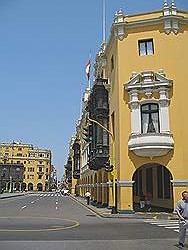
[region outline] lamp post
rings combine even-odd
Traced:
[[[3,192],[3,179],[5,175],[5,173],[1,173],[0,178],[1,178],[0,181],[0,194],[4,193]]]
[[[111,162],[113,166],[113,172],[112,170],[111,174],[113,178],[113,199],[112,214],[116,214],[117,212],[117,174],[116,165],[116,161],[115,156],[116,158],[115,151],[115,139],[113,133],[109,130],[96,120],[92,119],[88,117],[85,119],[87,119],[91,122],[95,123],[96,124],[106,131],[110,136],[112,140],[112,158]]]

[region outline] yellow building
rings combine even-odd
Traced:
[[[188,12],[176,9],[174,1],[169,6],[165,0],[162,10],[134,15],[126,15],[120,11],[115,14],[108,42],[102,44],[101,48],[96,57],[94,73],[95,79],[107,79],[108,84],[103,83],[108,91],[109,101],[109,129],[114,137],[110,137],[110,160],[115,166],[115,171],[106,174],[104,166],[94,170],[88,166],[89,146],[83,142],[80,136],[81,160],[80,168],[81,178],[78,183],[80,196],[83,196],[87,188],[92,194],[92,200],[99,204],[111,206],[115,204],[120,214],[138,210],[140,196],[144,193],[146,198],[152,202],[152,211],[172,211],[183,190],[188,188],[188,171],[186,171],[188,159],[188,149],[187,145],[188,131],[188,119],[185,112],[188,107],[187,97],[188,87],[187,81],[188,73],[186,61],[188,57]],[[80,133],[82,134],[82,125],[85,119],[84,112],[81,119]]]
[[[52,169],[51,164],[51,151],[46,149],[40,149],[35,147],[31,144],[25,144],[21,142],[15,142],[11,143],[0,143],[0,163],[3,168],[3,164],[10,165],[19,164],[23,165],[24,169],[23,178],[23,182],[16,182],[12,181],[10,175],[10,181],[6,181],[5,189],[10,191],[10,185],[12,185],[12,190],[25,191],[23,190],[34,191],[47,191],[50,189],[51,173]]]
[[[187,64],[188,52],[187,48],[188,40],[188,12],[177,10],[174,2],[169,6],[165,0],[163,10],[154,12],[131,15],[126,15],[120,11],[116,13],[111,29],[110,37],[105,49],[104,53],[101,57],[101,61],[106,60],[103,70],[103,77],[108,79],[108,85],[105,87],[109,90],[110,120],[110,130],[113,131],[115,139],[115,159],[117,174],[117,205],[119,212],[128,212],[136,209],[139,202],[139,197],[142,192],[151,198],[153,209],[173,210],[176,202],[181,196],[181,191],[187,189],[188,185],[188,170],[187,172],[188,152],[187,142],[188,134],[188,119],[186,115],[186,109],[188,108],[187,95],[188,86],[187,82],[188,76]]]

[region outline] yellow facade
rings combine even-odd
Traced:
[[[51,165],[51,151],[44,149],[39,149],[34,147],[30,144],[25,144],[21,142],[15,142],[11,143],[0,143],[0,164],[23,164],[24,169],[23,178],[23,183],[17,183],[17,190],[22,191],[26,190],[27,191],[47,191],[50,189],[51,173],[52,170]],[[13,190],[15,184],[13,182]],[[8,187],[8,183],[7,184]]]
[[[176,203],[181,197],[181,192],[188,189],[188,180],[187,164],[188,150],[187,144],[188,132],[188,119],[185,112],[188,107],[187,97],[188,83],[187,85],[188,73],[186,61],[188,57],[188,12],[178,10],[173,2],[170,7],[165,1],[163,10],[133,15],[126,15],[120,11],[116,13],[108,42],[104,43],[96,57],[95,68],[95,77],[108,79],[108,84],[104,87],[108,90],[109,98],[109,130],[114,134],[115,148],[110,137],[110,162],[114,162],[113,158],[115,154],[115,171],[117,175],[105,172],[103,168],[96,171],[90,170],[87,164],[87,155],[83,152],[87,151],[87,146],[80,139],[81,147],[81,179],[77,183],[79,187],[79,194],[83,197],[88,188],[92,195],[92,200],[97,204],[112,206],[116,205],[119,213],[136,211],[140,210],[139,203],[142,192],[145,196],[146,200],[151,202],[152,211],[173,211]],[[84,121],[84,112],[81,121],[81,125]],[[82,134],[82,128],[79,133]]]
[[[188,129],[188,119],[186,115],[186,109],[188,105],[186,98],[188,87],[187,83],[188,73],[186,63],[188,56],[187,44],[188,42],[188,13],[176,10],[176,13],[172,13],[172,9],[169,6],[169,13],[162,11],[129,16],[125,16],[120,11],[116,16],[113,23],[110,38],[105,53],[107,62],[105,72],[109,82],[109,91],[111,128],[114,132],[115,138],[116,158],[117,178],[119,183],[118,196],[118,210],[123,211],[133,210],[133,202],[139,203],[139,195],[133,195],[133,187],[135,183],[133,176],[136,171],[142,169],[142,191],[146,192],[146,177],[147,168],[152,168],[153,189],[152,200],[153,206],[173,209],[175,204],[180,197],[182,190],[187,189],[188,183],[188,174],[186,170],[186,166],[188,154],[187,141]],[[140,125],[134,124],[139,121],[134,117],[140,116],[141,108],[141,104],[154,103],[159,104],[159,119],[167,119],[162,123],[168,123],[168,129],[166,124],[159,124],[165,129],[162,131],[158,131],[160,143],[152,140],[153,133],[145,135],[145,141],[141,136]],[[161,198],[157,197],[160,192],[157,188],[156,182],[161,183],[156,173],[164,170],[157,170],[161,165],[170,171],[172,190],[170,190],[169,198]],[[154,52],[147,55],[139,55],[139,43],[145,44],[152,40]],[[167,134],[171,135],[173,143],[165,142]],[[130,149],[131,139],[133,144],[137,140],[137,145]],[[154,153],[149,152],[148,146],[153,148]],[[138,110],[137,115],[133,114],[137,108]],[[136,131],[132,131],[136,125]],[[159,150],[164,151],[159,154]],[[165,186],[161,190],[164,192]],[[112,57],[113,59],[113,69],[112,66]],[[165,105],[165,110],[161,111],[164,107]],[[147,139],[149,143],[147,146]]]

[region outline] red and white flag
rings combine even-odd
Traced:
[[[89,58],[85,71],[89,82],[90,75],[90,71],[91,63]]]

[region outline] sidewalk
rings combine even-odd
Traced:
[[[22,193],[6,193],[0,194],[0,199],[4,199],[9,198],[20,196],[26,195],[29,194],[24,192]]]
[[[139,212],[123,214],[117,213],[119,214],[111,214],[111,209],[107,208],[99,208],[93,205],[87,205],[86,199],[83,198],[78,196],[70,195],[70,197],[81,204],[85,206],[93,212],[100,216],[104,218],[118,218],[143,219],[165,219],[174,220],[178,219],[177,216],[172,213],[160,212]]]

